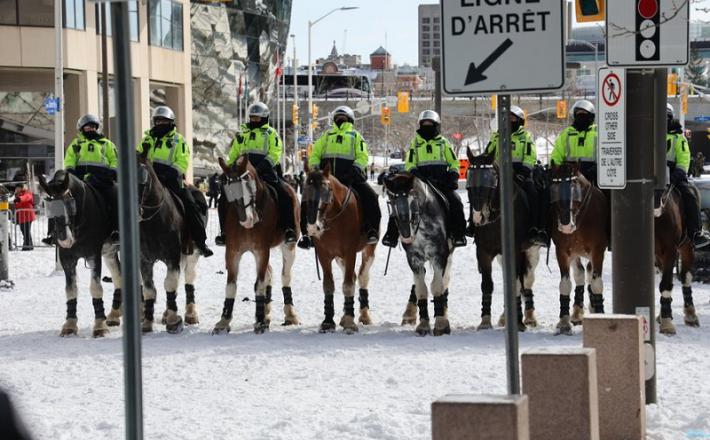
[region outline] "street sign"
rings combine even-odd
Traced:
[[[485,93],[554,90],[564,86],[565,72],[563,0],[546,0],[515,2],[468,0],[441,0],[443,59],[443,90],[445,94],[467,96]]]
[[[625,1],[607,1],[606,47],[607,65],[612,66],[672,66],[688,64],[689,42],[688,34],[689,20],[689,2],[668,0],[629,0]]]
[[[600,68],[598,74],[598,83],[597,92],[599,109],[598,114],[597,159],[598,157],[597,178],[600,189],[623,189],[626,185],[626,162],[625,99],[626,91],[625,70],[621,68]]]
[[[311,143],[311,139],[307,136],[298,136],[297,141],[298,144],[301,145],[307,145]]]
[[[45,98],[44,103],[44,107],[47,114],[51,116],[53,115],[58,111],[59,107],[59,102],[58,98],[54,98],[54,97],[49,96]]]

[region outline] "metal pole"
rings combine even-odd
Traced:
[[[0,284],[12,284],[9,280],[9,236],[10,232],[9,219],[9,210],[8,195],[10,194],[5,193],[0,196]],[[5,192],[7,191],[4,186],[0,189]]]
[[[658,137],[659,127],[657,114],[665,115],[665,91],[661,94],[653,80],[666,84],[666,77],[658,74],[666,69],[647,70],[629,69],[627,73],[627,104],[626,121],[627,157],[627,184],[625,189],[612,191],[612,274],[613,313],[644,315],[650,328],[646,348],[655,352],[654,271],[654,219],[653,215],[654,155],[648,149],[655,144],[657,149],[665,146],[665,129],[662,143]],[[653,369],[653,377],[646,381],[646,403],[656,403],[655,355],[651,360],[647,354],[646,369]]]
[[[283,136],[282,140],[283,144],[283,153],[281,157],[282,165],[282,172],[285,173],[286,171],[286,151],[287,151],[285,142],[287,137],[286,124],[286,90],[285,69],[284,71],[285,64],[282,64],[282,75],[281,77],[282,85],[281,89],[282,93],[282,102],[281,100],[282,109],[281,113],[282,117],[282,130]]]
[[[103,85],[102,89],[103,103],[103,134],[108,138],[110,138],[110,117],[109,94],[108,58],[107,41],[107,30],[106,7],[106,3],[101,3],[100,7],[101,15],[101,46],[102,68],[102,79]]]
[[[55,84],[55,89],[54,93],[57,101],[57,107],[55,115],[55,140],[54,159],[55,171],[63,168],[64,150],[64,114],[63,110],[64,106],[63,77],[63,23],[62,1],[54,1],[54,8],[55,40],[55,66],[54,70]]]
[[[678,74],[680,88],[680,92],[678,96],[678,112],[679,116],[678,118],[684,134],[685,132],[685,115],[683,111],[683,105],[682,105],[684,93],[684,88],[689,86],[684,84],[685,80],[685,68],[681,66],[679,69]]]
[[[312,63],[311,44],[311,31],[313,24],[309,19],[308,26],[308,106],[307,111],[308,119],[308,144],[313,144],[312,110],[313,104],[313,96],[312,73],[313,67]]]
[[[296,46],[295,35],[291,34],[293,45],[293,60],[292,64],[293,68],[293,103],[298,109],[298,82],[296,51]],[[295,120],[292,121],[293,129],[293,149],[292,160],[294,167],[294,178],[296,173],[296,164],[297,160],[299,127]]]
[[[501,141],[500,168],[501,235],[502,245],[502,253],[504,272],[504,292],[506,323],[507,384],[509,394],[520,394],[520,383],[518,357],[517,295],[516,288],[515,233],[513,203],[514,193],[512,171],[512,156],[510,134],[510,94],[498,95],[498,109],[499,131]]]
[[[124,331],[123,336],[126,440],[141,440],[143,436],[141,349],[141,335],[139,313],[139,303],[141,299],[141,292],[139,280],[139,238],[137,200],[137,179],[135,127],[131,112],[119,112],[117,116],[119,165],[118,169],[119,219],[124,308]],[[128,13],[128,2],[111,3],[111,12],[113,36],[114,69],[117,97],[117,108],[126,109],[134,109],[134,103],[132,87]]]
[[[434,86],[435,100],[434,104],[435,106],[435,111],[442,117],[442,85],[440,59],[439,57],[432,57],[432,67],[434,71],[435,79],[435,88]]]

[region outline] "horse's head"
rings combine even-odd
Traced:
[[[467,153],[469,162],[469,167],[467,171],[467,189],[471,212],[471,218],[475,226],[482,226],[493,221],[494,213],[496,210],[494,200],[498,186],[498,169],[492,155],[484,155],[474,156],[470,149],[467,149]]]
[[[64,170],[58,170],[48,183],[43,175],[39,175],[40,186],[47,195],[45,202],[47,218],[53,220],[53,232],[59,245],[64,248],[71,248],[75,242],[74,222],[76,213],[76,202],[70,189],[71,175]]]
[[[419,221],[419,201],[416,196],[415,177],[408,173],[389,174],[384,181],[384,185],[388,198],[388,202],[394,215],[400,234],[402,243],[411,244],[415,238]]]
[[[302,202],[302,208],[305,212],[307,223],[307,235],[318,238],[325,232],[326,228],[325,222],[326,212],[333,202],[334,194],[334,184],[331,177],[330,163],[327,163],[322,170],[307,170],[306,178],[303,189]]]
[[[226,182],[224,186],[224,192],[228,203],[235,203],[236,205],[238,219],[241,226],[248,229],[252,228],[261,220],[257,208],[257,201],[260,195],[263,190],[263,186],[254,167],[251,164],[246,154],[242,154],[231,166],[227,166],[225,161],[219,157],[219,164],[223,171],[226,178]]]
[[[564,234],[570,234],[574,233],[577,227],[577,220],[583,206],[583,200],[584,196],[589,190],[590,184],[579,171],[579,164],[575,163],[565,163],[561,165],[552,167],[550,171],[551,183],[550,190],[551,202],[558,212],[558,230]]]

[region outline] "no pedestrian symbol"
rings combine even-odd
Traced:
[[[621,89],[621,82],[618,76],[614,73],[609,73],[604,77],[602,89],[602,96],[605,103],[610,107],[615,106],[619,101],[621,97],[622,90]]]

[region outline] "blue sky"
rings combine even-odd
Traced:
[[[343,6],[356,6],[360,9],[348,11],[337,11],[312,27],[312,49],[313,59],[329,55],[334,39],[340,53],[345,45],[345,52],[362,55],[364,62],[369,62],[369,54],[381,45],[385,47],[385,33],[387,41],[387,49],[392,55],[393,62],[400,65],[406,63],[414,65],[418,64],[417,45],[417,5],[439,3],[434,1],[415,0],[293,0],[290,33],[296,36],[297,57],[301,65],[307,64],[308,32],[308,20],[314,20],[335,8]],[[691,20],[698,19],[710,20],[710,14],[697,12],[697,8],[710,8],[710,0],[693,0],[691,8]],[[290,37],[286,56],[292,57],[293,49]]]

